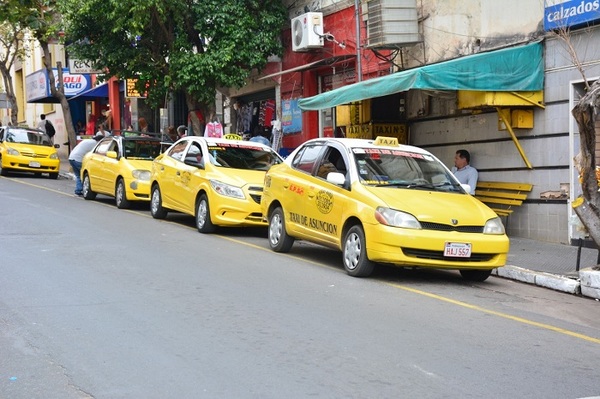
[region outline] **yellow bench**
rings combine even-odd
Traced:
[[[527,197],[528,193],[532,191],[533,185],[526,183],[500,182],[483,181],[478,181],[476,186],[475,197],[487,205],[500,216],[508,216],[514,211],[513,207],[521,206],[523,202]]]

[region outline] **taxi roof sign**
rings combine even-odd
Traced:
[[[378,136],[375,141],[375,145],[386,146],[399,146],[399,142],[397,137],[392,137]]]

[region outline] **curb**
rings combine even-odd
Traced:
[[[542,272],[533,271],[515,266],[508,265],[501,268],[495,269],[491,274],[504,278],[515,280],[534,285],[576,295],[589,296],[593,298],[600,298],[600,296],[596,297],[589,295],[589,290],[582,291],[581,283],[578,279]],[[600,295],[600,277],[596,280],[598,287],[589,287],[593,290],[596,290],[598,295]]]

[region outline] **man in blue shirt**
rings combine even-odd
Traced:
[[[470,154],[467,150],[461,149],[456,152],[454,160],[455,165],[452,169],[452,171],[455,176],[461,184],[468,184],[470,187],[470,194],[474,195],[476,186],[478,178],[478,171],[474,168],[470,166]]]

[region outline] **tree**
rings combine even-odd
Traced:
[[[24,59],[26,52],[26,47],[24,39],[25,33],[25,26],[22,22],[24,15],[24,10],[7,1],[0,6],[0,72],[6,92],[7,98],[11,105],[11,123],[15,126],[18,122],[18,105],[13,82],[11,71],[15,61]]]
[[[596,171],[596,160],[595,156],[596,142],[596,116],[600,110],[600,81],[596,81],[591,87],[585,74],[585,69],[578,55],[572,40],[571,30],[566,26],[562,26],[553,32],[562,42],[573,64],[581,75],[587,93],[577,102],[571,112],[578,125],[580,137],[580,152],[578,156],[578,166],[583,195],[573,203],[573,209],[585,227],[593,241],[600,247],[600,197],[598,175]]]
[[[58,33],[61,29],[61,16],[57,8],[57,0],[4,0],[0,7],[0,18],[4,18],[5,23],[12,24],[19,29],[20,35],[26,32],[31,34],[38,42],[44,54],[44,63],[48,73],[48,77],[50,84],[50,89],[52,96],[58,99],[61,105],[68,135],[70,143],[76,143],[76,138],[70,111],[70,107],[62,87],[57,89],[53,71],[51,54],[49,50],[49,46],[50,42],[59,42]],[[17,50],[17,54],[22,54],[21,50]],[[16,36],[19,38],[23,36]]]
[[[179,90],[184,91],[189,111],[200,110],[205,117],[214,112],[214,101],[217,88],[242,87],[253,69],[263,69],[270,55],[281,55],[283,50],[279,35],[287,19],[287,12],[280,0],[173,0],[169,1],[155,0],[64,0],[62,9],[67,23],[67,39],[70,43],[69,50],[80,58],[95,61],[96,67],[106,70],[108,75],[120,78],[138,78],[138,90],[149,94],[147,100],[153,106],[162,105],[169,93]],[[200,123],[194,111],[190,113],[195,131],[200,131]]]

